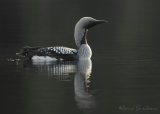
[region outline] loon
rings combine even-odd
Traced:
[[[89,29],[98,24],[99,24],[107,22],[106,20],[98,20],[91,17],[83,17],[76,23],[74,33],[75,43],[77,47],[77,49],[70,48],[62,46],[48,47],[33,47],[27,46],[22,48],[19,53],[15,53],[20,57],[23,57],[28,59],[31,60],[39,60],[43,59],[54,60],[52,59],[59,60],[69,60],[86,59],[90,59],[92,55],[92,51],[90,47],[87,42],[87,37],[88,29]]]

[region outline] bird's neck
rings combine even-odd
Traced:
[[[88,29],[83,28],[78,26],[78,27],[75,28],[75,42],[77,46],[78,50],[78,58],[81,59],[90,59],[92,55],[92,51],[90,47],[87,43],[87,37]]]
[[[86,28],[84,31],[84,37],[83,35],[81,42],[81,46],[83,44],[87,44],[87,36],[88,30]]]
[[[88,29],[87,29],[83,27],[78,24],[77,24],[75,28],[74,36],[75,38],[75,42],[78,49],[82,44],[87,44],[87,37]]]

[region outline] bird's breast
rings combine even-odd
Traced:
[[[92,55],[92,51],[89,45],[87,44],[82,44],[78,50],[78,55],[79,59],[90,59]]]

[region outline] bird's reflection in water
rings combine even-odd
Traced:
[[[43,72],[47,72],[49,78],[52,78],[53,77],[61,81],[67,81],[71,80],[71,75],[74,75],[77,70],[77,66],[76,68],[77,62],[75,61],[50,61],[44,62],[40,61],[42,62],[32,62],[32,64],[36,69],[37,67],[38,71]]]
[[[42,62],[43,61],[37,62],[32,62],[32,67],[36,68],[40,72],[47,72],[49,78],[55,77],[61,81],[68,81],[72,79],[72,78],[70,77],[75,75],[74,80],[74,84],[75,100],[78,108],[83,111],[88,113],[89,112],[93,112],[96,107],[95,97],[94,95],[90,93],[89,87],[91,83],[90,79],[91,75],[92,67],[92,62],[89,58],[89,60],[79,60],[78,62],[76,61],[48,61],[50,62],[46,61]]]
[[[79,60],[77,66],[77,71],[74,78],[74,86],[75,96],[75,100],[77,104],[78,108],[86,112],[90,112],[94,111],[95,107],[96,107],[96,103],[95,100],[94,95],[92,95],[89,91],[90,80],[92,68],[92,62],[89,58],[89,60]]]

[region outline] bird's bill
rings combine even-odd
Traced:
[[[108,21],[106,20],[96,20],[96,24],[108,23]]]

